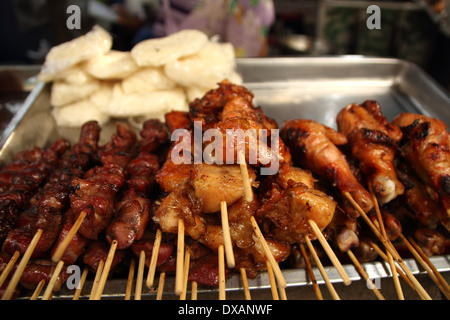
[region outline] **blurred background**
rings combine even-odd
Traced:
[[[94,24],[100,24],[114,36],[114,50],[129,50],[137,43],[145,39],[164,36],[183,28],[197,28],[235,45],[236,57],[358,55],[399,58],[419,65],[447,90],[450,90],[450,32],[449,3],[445,0],[393,0],[389,1],[361,0],[215,0],[109,0],[0,0],[0,35],[2,42],[0,53],[0,65],[30,65],[41,64],[51,47],[88,32]],[[380,7],[380,29],[369,29],[366,23],[371,14],[366,11],[371,4]],[[78,19],[78,28],[70,28],[67,24],[69,17]],[[69,5],[77,5],[79,12],[66,12]],[[9,79],[6,84],[0,80],[0,86],[13,85]]]

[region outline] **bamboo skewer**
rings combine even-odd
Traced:
[[[102,273],[104,266],[105,261],[102,258],[99,262],[94,280],[93,285],[91,289],[89,301],[95,299],[96,292],[99,284]]]
[[[157,295],[156,300],[162,300],[163,293],[165,281],[165,272],[161,272],[163,273],[160,273],[159,281],[157,291]]]
[[[308,236],[305,236],[305,241],[313,257],[320,272],[331,295],[334,300],[340,300],[339,296],[335,290],[319,258]]]
[[[16,287],[25,268],[44,230],[39,229],[34,236],[29,245],[18,266],[5,291],[2,297],[2,300],[9,300],[12,296]]]
[[[350,249],[346,251],[348,252],[347,253],[350,259],[351,259],[357,270],[361,275],[366,282],[366,283],[370,284],[372,290],[379,300],[385,300],[384,296],[381,293],[376,287],[373,283],[364,269],[356,257]]]
[[[32,296],[31,295],[30,300],[37,300],[37,299],[45,284],[45,279],[42,279],[39,283],[37,287],[35,289]]]
[[[267,274],[268,274],[270,286],[271,286],[271,291],[273,300],[279,300],[279,297],[277,289],[276,282],[273,271],[272,267],[269,261],[266,261]]]
[[[136,280],[135,295],[135,300],[141,300],[142,290],[143,278],[145,263],[145,252],[146,251],[142,250],[140,251],[138,268]]]
[[[9,274],[13,268],[18,259],[20,255],[20,253],[19,251],[15,251],[13,255],[9,261],[7,265],[3,271],[0,277],[0,287],[2,287]]]
[[[399,279],[398,272],[397,274],[393,258],[389,251],[387,249],[386,253],[389,263],[393,279],[394,284],[399,300],[404,300],[404,296]],[[378,201],[375,195],[372,190],[372,187],[370,187],[370,190],[375,207],[375,209],[378,221],[378,229],[380,229],[382,234],[385,239],[388,239],[386,232],[378,203]]]
[[[192,281],[191,284],[191,300],[197,300],[197,288],[198,286],[197,281]]]
[[[235,260],[233,251],[233,247],[230,233],[227,208],[227,204],[225,201],[221,201],[221,217],[223,234],[224,242],[224,246],[227,262],[228,267],[230,268],[234,268],[235,266]]]
[[[347,286],[351,284],[351,281],[345,270],[332,249],[315,222],[315,221],[311,220],[311,218],[308,222],[312,229],[322,246],[330,260],[337,270],[343,280],[344,284],[347,285]]]
[[[153,246],[151,259],[150,263],[147,277],[146,284],[149,289],[153,289],[154,280],[156,269],[159,252],[160,246],[161,245],[162,233],[160,229],[158,229],[156,233],[154,244]]]
[[[182,293],[183,281],[183,274],[184,252],[184,222],[181,218],[178,221],[178,228],[177,251],[176,269],[175,282],[175,294],[179,295]]]
[[[113,240],[111,244],[111,245],[102,273],[95,295],[95,300],[100,300],[101,298],[102,293],[108,277],[111,266],[115,253],[118,244],[117,240]]]
[[[184,257],[183,276],[182,281],[183,279],[183,284],[182,291],[180,295],[180,300],[186,300],[187,291],[188,279],[189,275],[190,259],[190,252],[187,248]]]
[[[86,278],[87,278],[88,273],[89,269],[86,267],[85,267],[82,274],[78,287],[75,292],[73,299],[74,300],[78,300],[81,294],[81,292],[84,286]]]
[[[414,276],[404,262],[394,247],[389,240],[382,236],[379,230],[372,222],[348,192],[346,192],[345,195],[353,205],[360,213],[364,220],[374,233],[381,242],[392,255],[395,260],[403,270],[407,276],[423,297],[428,300],[431,300],[431,298]]]
[[[255,219],[254,216],[251,216],[251,222],[255,233],[260,241],[261,244],[263,248],[265,254],[273,269],[275,276],[277,279],[280,286],[280,287],[284,288],[288,285],[287,284],[282,273],[280,268],[273,255]]]
[[[225,271],[224,246],[220,245],[218,249],[218,258],[219,278],[219,300],[225,300],[226,298],[225,283]]]
[[[402,233],[400,236],[402,240],[408,247],[413,254],[416,259],[424,268],[435,283],[441,290],[446,297],[450,300],[450,287],[446,280],[442,276],[438,271],[433,264],[422,250],[412,238],[407,239]]]
[[[240,267],[240,272],[242,280],[243,285],[244,293],[245,300],[251,300],[251,296],[248,283],[247,276],[245,268]]]
[[[130,263],[129,271],[127,279],[127,283],[124,300],[130,300],[131,298],[131,294],[133,283],[134,274],[135,264],[135,259],[133,258]]]
[[[82,211],[73,225],[55,252],[52,257],[52,261],[56,263],[57,262],[59,262],[62,256],[72,240],[75,235],[78,231],[80,227],[86,216],[86,212]]]
[[[42,300],[49,300],[52,294],[54,286],[58,278],[64,264],[64,261],[60,260],[57,265],[53,272],[52,276],[49,282],[42,298]]]
[[[305,262],[306,269],[312,283],[313,289],[315,293],[318,300],[323,300],[323,298],[322,294],[318,285],[314,274],[312,270],[311,264],[308,257],[305,249],[303,244],[299,242],[300,251],[302,255]]]

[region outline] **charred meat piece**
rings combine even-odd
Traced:
[[[303,120],[299,119],[287,121],[284,125],[281,131],[281,137],[289,148],[297,165],[307,169],[313,173],[323,178],[329,183],[337,188],[343,194],[348,192],[359,205],[365,213],[369,212],[374,207],[370,193],[356,180],[342,152],[338,149],[336,145],[342,145],[347,143],[346,137],[330,128],[311,120]],[[359,213],[348,200],[344,196],[342,201],[345,211],[353,217],[358,217]]]
[[[435,230],[431,230],[424,228],[420,228],[415,231],[414,236],[417,242],[417,243],[428,256],[443,254],[445,250],[445,238],[442,234]]]
[[[96,272],[101,260],[106,261],[110,248],[106,242],[97,240],[91,242],[88,247],[83,257],[83,262],[88,266],[89,266],[92,271]],[[111,271],[124,259],[126,252],[125,250],[116,250],[114,257],[111,264]]]
[[[134,241],[139,240],[143,235],[149,219],[149,209],[150,203],[148,199],[137,194],[133,189],[129,189],[125,193],[121,200],[116,204],[116,208],[111,222],[106,229],[106,238],[110,244],[114,239],[118,241],[117,249],[121,250],[130,247]]]
[[[445,212],[450,216],[450,138],[446,126],[442,121],[422,115],[409,113],[402,113],[391,122],[401,128],[403,134],[403,138],[400,143],[401,154],[406,158],[420,178],[437,193],[440,204]]]
[[[25,209],[33,196],[37,193],[47,180],[51,171],[66,151],[69,146],[68,142],[64,140],[57,140],[52,146],[45,150],[44,154],[40,157],[38,161],[29,164],[24,167],[22,171],[17,173],[8,189],[0,194],[0,242],[6,238],[8,234],[14,227],[15,220],[21,210]]]
[[[394,160],[397,146],[402,137],[402,134],[399,128],[389,123],[381,113],[381,109],[378,103],[374,101],[365,101],[362,105],[350,104],[340,111],[337,117],[338,130],[347,137],[353,157],[358,160],[359,165],[367,180],[367,183],[372,189],[381,204],[387,203],[404,192],[404,187],[397,177],[394,167]]]

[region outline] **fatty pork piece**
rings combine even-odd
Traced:
[[[338,131],[346,136],[351,149],[352,156],[359,161],[359,165],[367,180],[367,184],[371,187],[379,202],[384,205],[404,192],[404,187],[397,177],[394,167],[394,160],[397,146],[402,137],[402,132],[398,127],[391,125],[381,113],[381,109],[378,103],[374,101],[366,101],[361,105],[351,104],[342,109],[337,116]]]
[[[199,239],[205,232],[205,223],[200,213],[212,213],[220,211],[221,201],[226,201],[227,205],[231,205],[238,200],[244,195],[243,182],[239,165],[225,165],[221,166],[217,165],[199,164],[197,165],[193,164],[190,169],[190,179],[185,179],[186,183],[173,190],[163,199],[155,214],[155,220],[161,225],[162,231],[172,233],[177,233],[178,227],[178,221],[180,218],[184,220],[186,233],[194,239]],[[255,184],[256,174],[249,168],[249,175],[251,183]],[[176,166],[172,167],[176,170]]]
[[[191,168],[190,176],[191,180],[191,184],[194,190],[194,195],[201,205],[201,212],[206,213],[211,213],[220,211],[221,201],[226,201],[227,205],[230,205],[242,197],[244,193],[244,185],[240,167],[239,165],[222,165],[194,164]],[[250,168],[248,168],[249,177],[251,185],[256,186],[256,173]]]
[[[260,199],[262,206],[256,211],[255,216],[258,222],[262,224],[264,233],[275,239],[290,242],[288,243],[304,242],[304,236],[315,238],[308,221],[313,220],[321,230],[325,229],[332,220],[336,207],[336,202],[329,196],[325,193],[315,188],[311,183],[313,179],[298,168],[292,168],[287,165],[281,167],[280,171],[275,178],[272,176],[265,179],[260,189]]]
[[[369,212],[374,206],[371,195],[357,180],[353,174],[345,157],[336,145],[343,145],[347,143],[346,137],[338,132],[313,120],[295,119],[286,122],[281,130],[281,137],[290,150],[292,154],[295,164],[309,170],[314,174],[323,178],[338,189],[343,196],[342,203],[345,211],[353,217],[358,217],[359,213],[346,198],[344,194],[348,192],[365,213]]]
[[[406,158],[420,178],[437,193],[438,199],[443,210],[450,216],[450,139],[447,127],[442,121],[422,115],[410,113],[401,113],[391,122],[402,130],[403,136],[399,146],[401,151],[402,156]]]

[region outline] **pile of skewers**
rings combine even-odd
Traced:
[[[268,273],[274,299],[287,299],[285,290],[287,284],[279,265],[295,252],[300,252],[317,297],[321,299],[322,295],[312,272],[313,265],[318,268],[332,297],[339,299],[319,256],[322,252],[337,270],[346,286],[351,282],[338,257],[346,255],[366,281],[371,281],[360,263],[381,257],[389,264],[399,299],[403,299],[400,277],[423,299],[432,299],[405,264],[397,249],[400,241],[423,267],[445,296],[450,297],[450,286],[428,259],[429,255],[442,254],[446,247],[446,232],[450,231],[450,141],[445,125],[438,120],[415,114],[401,114],[390,123],[383,116],[378,102],[370,101],[345,107],[337,117],[338,132],[312,120],[299,119],[287,121],[276,136],[278,125],[253,104],[253,94],[247,89],[224,80],[218,87],[190,103],[189,112],[174,111],[166,114],[165,123],[152,119],[146,121],[138,134],[126,123],[118,122],[116,132],[105,145],[99,146],[101,128],[94,120],[83,125],[78,142],[72,146],[62,138],[46,149],[35,148],[18,153],[12,162],[0,169],[0,295],[6,300],[23,296],[19,290],[32,290],[31,299],[37,299],[45,286],[41,299],[48,300],[62,288],[70,275],[69,268],[73,265],[85,266],[73,299],[78,299],[88,276],[93,276],[90,300],[101,299],[107,280],[125,270],[129,271],[125,298],[130,299],[135,268],[138,263],[134,298],[140,300],[143,289],[145,267],[148,271],[145,285],[153,291],[159,273],[157,300],[162,298],[166,274],[175,274],[175,293],[185,300],[189,281],[194,300],[197,286],[219,287],[219,299],[226,299],[226,279],[235,272],[241,275],[246,300],[251,298],[247,280],[264,271]],[[194,130],[214,130],[216,140],[201,139],[200,152],[222,164],[195,161]],[[231,129],[254,131],[254,138],[242,141],[229,133]],[[265,175],[260,173],[275,161],[279,166],[275,174]],[[174,132],[188,132],[193,140],[174,139]],[[172,157],[181,149],[187,162],[179,163]],[[373,292],[380,300],[385,297],[374,287]]]

